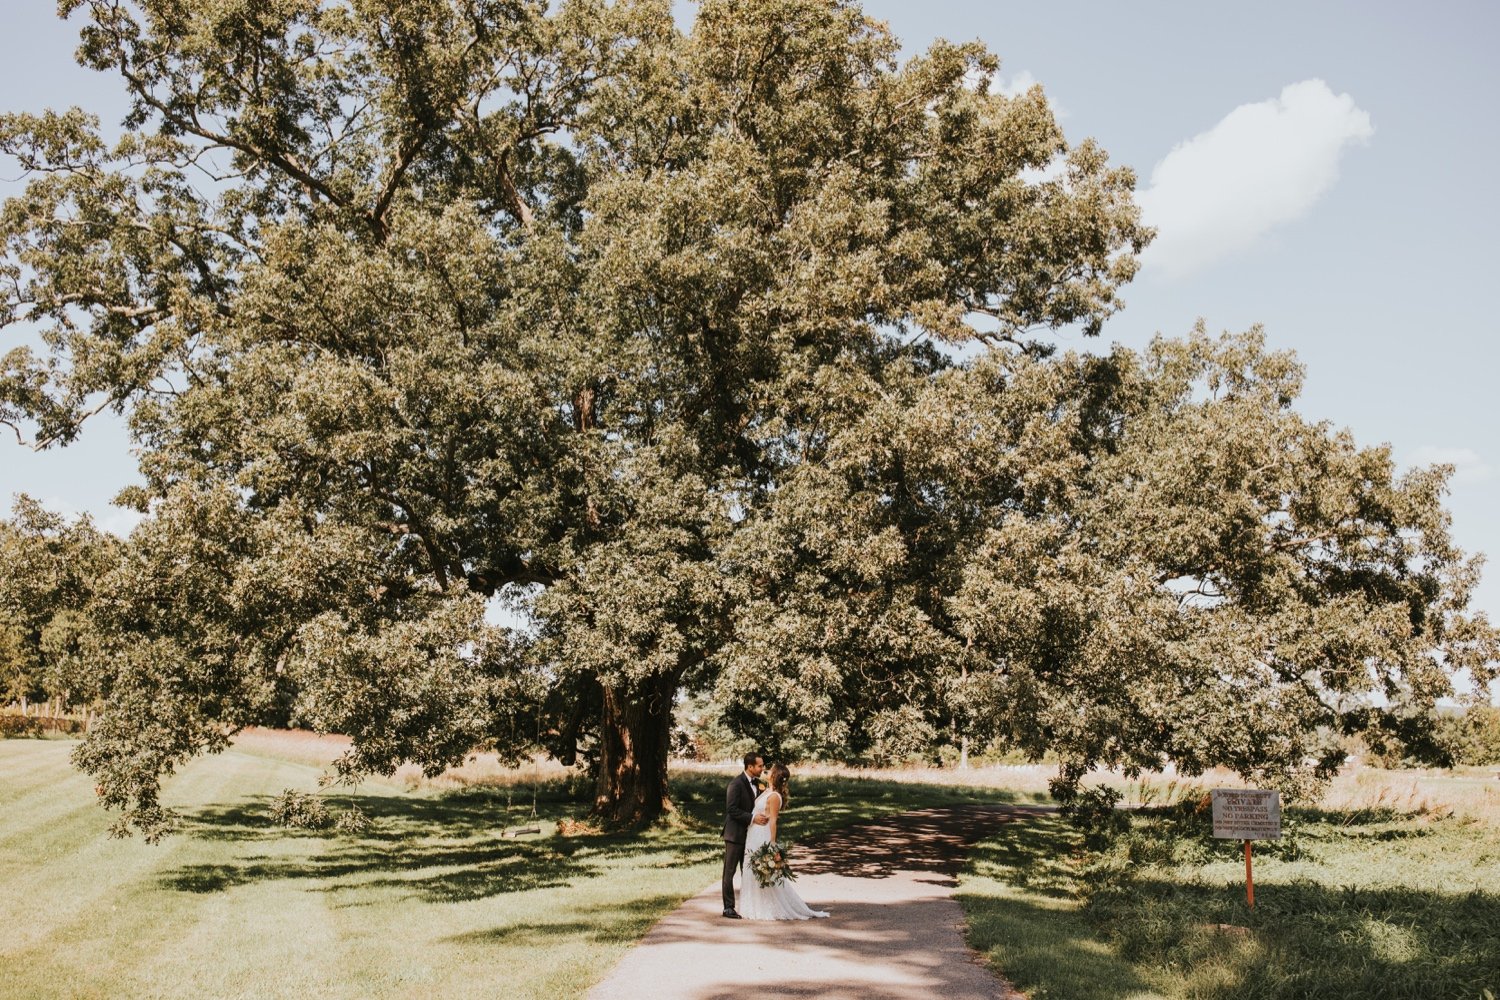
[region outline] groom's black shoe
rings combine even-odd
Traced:
[[[742,919],[741,915],[734,910],[725,910],[722,917],[734,919]]]

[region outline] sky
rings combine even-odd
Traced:
[[[1000,87],[1041,84],[1072,143],[1090,136],[1137,174],[1143,214],[1159,231],[1119,314],[1106,323],[1099,341],[1141,348],[1157,333],[1184,336],[1201,317],[1212,333],[1263,325],[1270,347],[1293,350],[1308,369],[1300,412],[1351,431],[1361,445],[1389,444],[1400,468],[1443,461],[1457,466],[1447,503],[1457,544],[1492,558],[1473,605],[1500,621],[1500,421],[1496,409],[1500,356],[1491,291],[1500,262],[1500,186],[1494,183],[1500,128],[1492,106],[1500,96],[1500,66],[1491,49],[1500,32],[1500,5],[1490,3],[1262,2],[1255,4],[1052,2],[1046,3],[869,0],[865,11],[886,22],[912,55],[938,37],[983,41],[1002,60]],[[1069,346],[1088,347],[1081,337],[1063,335]]]
[[[1213,333],[1263,325],[1270,347],[1294,350],[1308,370],[1300,412],[1351,431],[1361,445],[1388,444],[1401,468],[1441,461],[1457,466],[1448,501],[1454,537],[1463,549],[1492,556],[1473,605],[1500,621],[1500,422],[1495,409],[1500,361],[1492,294],[1500,264],[1500,188],[1492,176],[1500,155],[1500,64],[1487,49],[1500,34],[1500,5],[1487,2],[1263,2],[1234,4],[1138,0],[1134,3],[870,0],[865,4],[915,55],[937,38],[984,41],[1002,60],[1001,89],[1042,85],[1070,141],[1091,137],[1138,175],[1142,212],[1160,232],[1135,282],[1123,291],[1127,307],[1107,323],[1097,345],[1064,331],[1064,346],[1097,349],[1116,342],[1140,349],[1157,333],[1184,336],[1201,317]],[[126,107],[115,82],[72,63],[77,28],[57,21],[52,0],[6,0],[0,42],[0,112],[82,105],[117,123]],[[127,531],[133,519],[108,501],[135,473],[123,424],[105,415],[70,448],[38,454],[0,439],[0,515],[21,490],[67,512],[90,512],[104,527]],[[15,174],[0,172],[0,197],[18,192]]]

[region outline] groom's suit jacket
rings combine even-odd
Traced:
[[[742,772],[732,780],[726,790],[726,820],[723,835],[724,842],[734,844],[745,844],[748,828],[752,820],[756,793],[747,776]]]

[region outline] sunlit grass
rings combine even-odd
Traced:
[[[285,788],[314,792],[327,762],[341,750],[335,741],[260,733],[220,756],[195,761],[167,783],[164,799],[184,816],[181,829],[158,846],[106,838],[108,816],[96,805],[90,781],[68,764],[72,741],[0,740],[0,997],[451,997],[564,998],[581,996],[660,917],[718,878],[725,770],[673,774],[674,821],[635,835],[559,836],[558,824],[581,816],[588,800],[570,774],[540,765],[512,771],[478,760],[466,778],[380,780],[328,797],[334,813],[355,802],[374,822],[364,835],[291,831],[269,825],[268,803]],[[1003,792],[799,773],[784,823],[799,840],[851,822],[922,806],[1014,798]],[[506,833],[534,825],[541,835],[514,837]]]
[[[268,804],[286,787],[310,792],[345,743],[335,738],[252,730],[229,753],[195,762],[167,785],[167,800],[186,817],[182,830],[159,846],[109,840],[88,779],[69,767],[70,740],[0,741],[0,997],[66,996],[577,997],[604,975],[658,918],[717,878],[724,785],[735,765],[682,764],[672,771],[673,819],[639,835],[559,836],[558,825],[582,817],[589,795],[576,773],[547,762],[511,769],[484,755],[434,780],[409,770],[328,797],[335,813],[356,802],[375,822],[362,836],[287,831],[268,824]],[[1287,839],[1257,846],[1257,910],[1245,910],[1239,846],[1209,839],[1188,807],[1211,785],[1238,785],[1231,776],[1134,780],[1107,775],[1136,807],[1134,832],[1105,855],[1088,856],[1062,820],[1045,816],[1007,825],[973,855],[962,886],[973,942],[1034,998],[1479,997],[1500,964],[1500,845],[1488,773],[1386,772],[1360,768],[1340,777],[1317,808],[1287,810]],[[936,771],[796,766],[786,828],[798,840],[859,820],[924,806],[1040,799],[1052,769],[1039,765]],[[507,836],[530,826],[540,835]]]

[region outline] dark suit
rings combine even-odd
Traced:
[[[743,861],[748,829],[752,821],[756,793],[747,775],[742,772],[730,782],[726,790],[726,819],[723,834],[725,846],[722,886],[724,911],[731,911],[735,909],[733,878]]]

